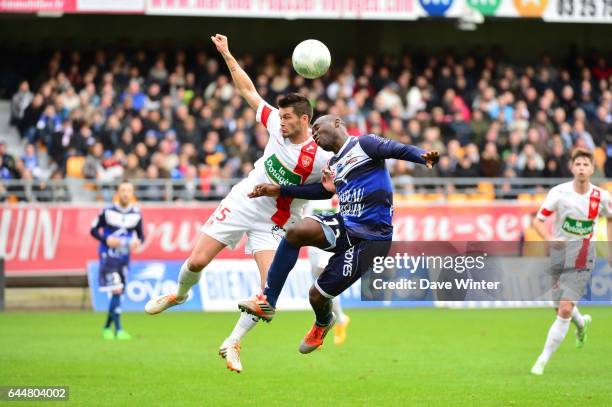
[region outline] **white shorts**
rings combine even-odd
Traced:
[[[231,248],[235,248],[245,233],[247,237],[247,243],[245,249],[246,254],[267,250],[276,250],[285,233],[284,229],[276,225],[267,215],[263,215],[256,205],[249,205],[248,201],[240,198],[241,194],[232,191],[219,205],[202,228],[201,231]],[[291,219],[286,225],[292,224]]]
[[[560,300],[568,300],[575,304],[580,300],[586,291],[586,287],[589,283],[591,277],[592,271],[591,269],[569,269],[567,270],[561,270],[554,272],[553,279],[553,300],[555,304],[558,304]]]
[[[314,247],[308,247],[308,256],[312,269],[316,271],[324,269],[327,265],[330,259],[334,253],[325,251],[321,249]]]

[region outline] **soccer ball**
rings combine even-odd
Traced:
[[[331,60],[331,56],[327,47],[320,41],[313,39],[308,39],[298,44],[293,51],[292,58],[293,67],[298,74],[308,79],[315,79],[325,74],[330,66]]]

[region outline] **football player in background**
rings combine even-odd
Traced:
[[[122,294],[124,289],[129,266],[131,252],[139,248],[144,239],[141,209],[134,205],[134,186],[128,182],[123,182],[117,188],[116,203],[104,208],[94,220],[90,231],[91,235],[100,242],[99,249],[100,262],[99,269],[99,279],[100,289],[111,294],[108,313],[103,332],[104,339],[113,339],[128,340],[132,338],[122,327],[120,317],[121,311],[120,307]],[[110,327],[114,324],[115,331]]]
[[[612,241],[612,204],[609,192],[591,184],[590,179],[594,171],[594,160],[593,153],[585,149],[577,149],[572,152],[570,163],[571,169],[574,176],[573,180],[551,188],[532,225],[544,240],[552,243],[550,256],[553,261],[554,293],[557,316],[549,330],[543,350],[531,370],[531,374],[542,375],[545,367],[552,355],[563,341],[569,328],[570,320],[576,327],[576,346],[582,349],[587,339],[587,334],[592,320],[590,316],[581,314],[576,305],[579,299],[583,296],[585,287],[590,279],[595,257],[595,245],[591,243],[598,216],[607,217],[607,233],[608,241]],[[545,225],[545,221],[552,213],[556,213],[551,234]]]

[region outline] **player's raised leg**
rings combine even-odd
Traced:
[[[553,353],[555,352],[563,341],[568,331],[574,305],[570,300],[561,300],[558,307],[556,320],[554,321],[549,330],[542,353],[539,356],[532,368],[531,373],[535,375],[542,375],[544,371],[545,367]]]
[[[323,345],[324,339],[329,331],[334,325],[336,321],[336,317],[332,311],[332,297],[322,293],[313,285],[309,292],[309,300],[315,314],[315,322],[300,344],[299,351],[304,354],[310,353]]]
[[[239,304],[240,309],[250,314],[270,322],[274,317],[276,304],[281,292],[283,286],[290,272],[295,266],[299,255],[299,251],[302,246],[313,246],[321,248],[325,248],[331,246],[321,224],[313,219],[305,218],[288,229],[285,236],[280,243],[267,273],[266,283],[263,291],[263,295],[258,295],[254,298],[242,301]]]
[[[224,340],[219,349],[219,355],[226,359],[227,368],[238,373],[242,372],[242,364],[240,360],[240,351],[241,347],[240,342],[249,331],[253,329],[259,320],[259,317],[250,314],[246,312],[241,312],[238,320],[230,336]],[[267,272],[273,260],[275,253],[273,250],[262,250],[254,253],[254,257],[258,267],[262,284],[262,290],[266,278]]]
[[[344,343],[346,339],[348,326],[350,323],[350,318],[343,311],[340,296],[338,296],[333,298],[332,303],[332,311],[337,319],[334,329],[334,345],[340,345]],[[308,254],[311,264],[313,277],[316,279],[321,275],[330,258],[331,258],[332,253],[326,252],[320,249],[312,247],[308,247]]]
[[[199,238],[189,258],[182,264],[179,274],[177,292],[151,299],[145,306],[145,311],[152,315],[160,313],[171,307],[184,303],[187,299],[189,290],[198,282],[201,276],[201,272],[226,245],[205,233],[201,232]]]

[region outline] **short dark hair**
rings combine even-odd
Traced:
[[[594,162],[594,156],[593,152],[584,148],[577,148],[572,151],[570,161],[573,164],[576,159],[580,157],[584,157],[589,159],[593,164]]]
[[[310,122],[313,116],[313,109],[308,99],[304,96],[300,94],[296,93],[290,93],[285,96],[280,98],[278,101],[278,107],[283,108],[293,107],[294,111],[298,116],[307,115]]]

